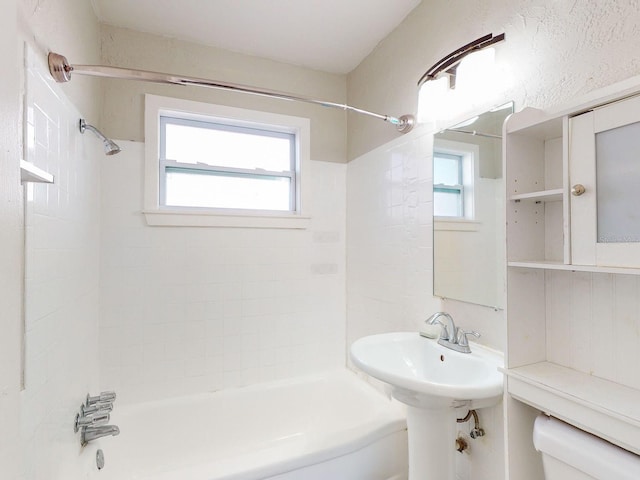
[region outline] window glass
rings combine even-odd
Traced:
[[[434,216],[449,217],[462,217],[462,203],[461,196],[459,191],[453,191],[434,189]]]
[[[206,171],[166,168],[166,206],[217,208],[264,210],[285,211],[290,210],[290,178],[264,176],[256,177],[240,177],[211,173]]]
[[[243,125],[222,123],[217,119],[211,122],[162,116],[160,123],[160,205],[166,207],[186,207],[275,211],[296,211],[296,162],[295,153],[296,137],[294,133],[278,131],[277,126],[272,130]]]
[[[186,124],[176,124],[165,120],[166,136],[165,158],[183,163],[200,163],[211,165],[234,168],[254,169],[258,168],[273,171],[286,171],[291,170],[291,154],[293,135],[246,128],[234,128],[229,126],[199,122],[190,122]]]
[[[440,153],[435,155],[434,160],[434,184],[455,185],[461,184],[461,172],[462,156]]]

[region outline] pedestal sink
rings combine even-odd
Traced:
[[[497,369],[503,366],[503,358],[500,353],[477,344],[471,344],[472,353],[467,354],[454,351],[438,344],[436,340],[427,339],[414,332],[397,332],[370,336],[359,339],[352,344],[350,352],[353,363],[367,374],[390,385],[393,397],[407,405],[407,420],[409,440],[409,480],[451,480],[455,478],[454,463],[456,424],[456,408],[460,408],[463,416],[467,410],[492,406],[500,401],[503,389],[503,376]]]

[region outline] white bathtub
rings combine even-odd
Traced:
[[[405,417],[401,406],[390,401],[351,372],[344,370],[328,374],[192,396],[125,406],[116,406],[111,422],[120,426],[121,435],[99,440],[99,446],[104,450],[106,465],[95,477],[104,480],[259,480],[398,480],[407,478],[407,441]]]

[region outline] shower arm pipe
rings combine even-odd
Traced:
[[[64,83],[71,80],[71,73],[83,75],[166,84],[188,86],[197,86],[232,91],[285,100],[303,102],[332,108],[336,108],[379,119],[392,124],[401,133],[408,133],[413,127],[415,123],[414,115],[403,115],[399,117],[377,113],[354,107],[349,105],[315,99],[272,90],[260,89],[250,86],[207,79],[156,72],[97,65],[71,65],[64,56],[51,52],[48,56],[49,69],[52,76],[58,83]]]

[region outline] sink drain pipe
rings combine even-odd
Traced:
[[[469,434],[472,439],[477,439],[475,438],[481,437],[485,435],[485,431],[480,427],[479,422],[479,418],[476,410],[470,410],[465,417],[460,419],[457,419],[457,423],[464,423],[469,421],[472,416],[474,420],[474,427]]]

